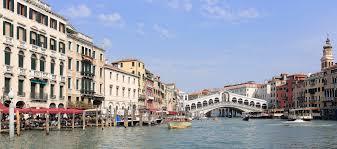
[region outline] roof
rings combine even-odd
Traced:
[[[109,64],[105,64],[104,67],[105,68],[116,71],[129,75],[139,78],[140,77],[136,75],[128,72],[120,69],[116,67]]]
[[[112,63],[112,64],[122,62],[126,62],[137,61],[143,63],[141,60],[133,58],[125,58],[127,59],[123,59],[113,62]]]

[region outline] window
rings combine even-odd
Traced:
[[[55,19],[51,18],[50,19],[50,27],[56,30],[57,30],[57,21]]]
[[[63,86],[60,86],[59,95],[60,99],[63,99]]]
[[[35,32],[31,31],[30,34],[30,44],[37,45],[38,45],[37,40],[37,34]]]
[[[65,25],[63,23],[59,23],[59,31],[63,33],[65,33]]]
[[[21,41],[26,41],[26,29],[23,28],[18,26],[17,29],[17,39]]]
[[[76,79],[76,90],[79,90],[79,79]]]
[[[76,61],[76,71],[79,72],[80,70],[80,62],[78,61]]]
[[[68,78],[68,89],[71,89],[71,78]]]
[[[72,59],[70,58],[68,58],[68,69],[71,70],[72,63]]]
[[[77,53],[79,53],[79,49],[80,47],[77,43]]]
[[[3,35],[9,37],[13,37],[13,24],[12,24],[8,22],[4,21],[3,24]]]
[[[120,63],[120,67],[122,68],[123,67],[123,63]]]
[[[31,70],[36,70],[36,64],[37,58],[35,54],[33,54],[31,58]]]
[[[40,71],[44,72],[45,70],[45,58],[43,57],[41,57],[40,62]]]
[[[5,78],[5,94],[8,94],[10,91],[10,87],[11,89],[10,83],[11,79],[9,78]]]
[[[135,71],[132,71],[132,74],[135,74]]]
[[[64,70],[64,65],[62,61],[60,64],[60,75],[63,76],[63,70],[64,72],[63,68]]]
[[[50,86],[50,94],[51,98],[54,98],[55,94],[54,96],[54,90],[55,86],[56,85],[52,84]]]
[[[119,89],[119,87],[117,85],[116,90],[116,96],[120,96],[118,95]]]
[[[43,48],[47,48],[47,38],[43,35],[39,35],[39,46]]]
[[[102,94],[102,84],[100,84],[100,94]]]
[[[122,97],[125,97],[125,88],[123,86],[122,91]]]
[[[122,78],[123,84],[125,81],[125,76],[123,74]]]
[[[71,46],[72,42],[70,41],[68,41],[68,48],[70,52],[71,50]]]
[[[18,83],[18,94],[19,96],[23,96],[24,95],[23,90],[24,84],[24,80],[19,80]]]
[[[128,84],[130,84],[130,77],[128,77]]]
[[[22,51],[20,51],[18,57],[19,57],[18,62],[18,64],[19,68],[23,68],[24,66],[24,52]]]
[[[27,17],[27,6],[20,4],[22,3],[17,3],[18,10],[17,10],[19,15],[21,15]]]
[[[52,58],[51,63],[50,71],[52,75],[53,74],[55,73],[55,62]]]
[[[95,60],[96,59],[95,55],[96,55],[95,51],[94,50],[92,56]]]
[[[141,63],[138,63],[138,67],[141,67]]]
[[[5,51],[5,65],[10,65],[11,59],[11,49],[7,47],[7,49],[6,47],[4,53]]]
[[[130,98],[131,92],[130,94],[131,90],[129,87],[128,92],[128,98]]]
[[[112,96],[112,90],[113,86],[111,84],[110,86],[110,96]]]
[[[13,12],[14,12],[14,0],[3,0],[3,8],[7,9]]]
[[[102,73],[102,68],[100,68],[100,76],[102,79],[103,71]]]
[[[56,51],[57,47],[56,42],[56,40],[51,38],[50,41],[50,50]]]
[[[118,81],[119,75],[120,74],[116,74],[116,81]]]
[[[100,60],[103,61],[103,54],[100,54]]]
[[[64,55],[65,53],[65,44],[63,42],[59,42],[59,52],[63,53]]]
[[[135,65],[135,62],[132,62],[132,67],[136,66]]]

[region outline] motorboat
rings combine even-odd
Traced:
[[[175,118],[169,122],[168,123],[168,128],[171,129],[181,129],[188,128],[192,126],[192,122],[189,118],[181,117],[177,117]]]
[[[249,116],[246,116],[241,120],[245,121],[249,121]]]
[[[310,109],[303,108],[299,109],[290,109],[288,115],[288,121],[297,121],[295,120],[299,121],[300,120],[305,121],[309,121],[313,119],[312,112],[312,110]]]

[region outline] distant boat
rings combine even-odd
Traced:
[[[190,119],[186,118],[175,118],[175,119],[169,122],[168,123],[168,128],[171,129],[182,129],[187,128],[192,126],[192,123]]]
[[[312,110],[307,108],[303,108],[299,109],[290,109],[289,112],[288,117],[288,121],[294,121],[298,120],[309,121],[313,119],[312,112]]]
[[[249,116],[247,116],[242,119],[244,121],[249,121]]]

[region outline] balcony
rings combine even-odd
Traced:
[[[92,57],[82,54],[82,57],[83,61],[88,61],[92,62],[93,61],[93,57]]]
[[[21,97],[25,97],[26,96],[25,92],[21,92],[23,91],[20,92],[20,91],[17,93],[17,96]]]
[[[56,99],[56,95],[50,95],[50,99]]]
[[[30,97],[32,101],[39,102],[47,102],[48,98],[48,94],[39,94],[31,93]]]
[[[8,65],[5,65],[4,72],[6,74],[13,74],[13,67]]]
[[[81,74],[82,76],[89,77],[94,77],[96,75],[94,73],[88,72],[83,72],[82,70]]]
[[[22,68],[18,68],[18,75],[21,76],[26,76],[26,69]]]
[[[39,71],[34,70],[30,70],[30,73],[31,77],[40,78],[41,78],[41,72]]]
[[[51,79],[52,81],[56,81],[56,75],[52,74],[51,75]]]
[[[32,49],[33,51],[37,51],[39,47],[36,45],[32,45]]]
[[[49,73],[43,72],[41,72],[43,80],[44,79],[49,79]]]
[[[81,94],[83,94],[85,96],[92,96],[96,93],[92,90],[82,90],[84,89],[80,90]]]
[[[19,43],[18,47],[24,49],[26,49],[26,42],[24,41],[19,41]]]
[[[9,45],[13,45],[13,38],[11,37],[6,37],[4,43]]]
[[[59,100],[64,100],[65,98],[65,96],[61,96],[60,95]]]
[[[66,79],[64,76],[60,76],[60,81],[63,83],[65,83]]]

